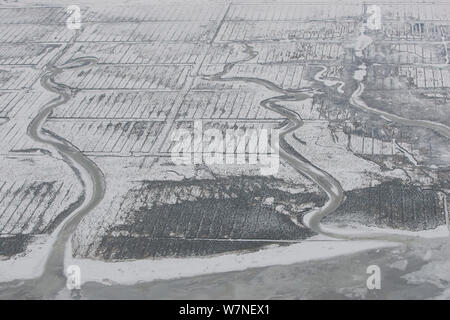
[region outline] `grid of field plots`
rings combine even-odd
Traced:
[[[109,257],[126,258],[129,251],[132,257],[155,256],[175,250],[180,231],[169,229],[159,234],[146,229],[144,237],[122,239],[114,236],[142,217],[148,224],[166,218],[157,213],[149,219],[137,215],[136,208],[123,213],[120,204],[146,185],[142,180],[151,180],[155,163],[169,155],[173,146],[170,138],[175,129],[192,128],[192,120],[201,120],[211,128],[267,129],[280,127],[286,119],[262,107],[260,102],[277,94],[263,86],[236,81],[216,81],[213,76],[222,73],[231,62],[242,61],[226,71],[226,77],[263,79],[281,90],[299,91],[310,89],[314,74],[323,66],[329,67],[326,76],[338,78],[346,71],[339,67],[349,56],[348,37],[359,32],[358,26],[366,5],[347,3],[260,3],[211,2],[207,5],[171,4],[130,6],[82,7],[82,29],[73,31],[66,26],[68,15],[65,7],[49,6],[21,8],[0,7],[0,155],[9,166],[22,170],[21,177],[0,180],[0,235],[36,234],[49,231],[83,199],[80,184],[70,168],[62,166],[50,177],[36,175],[34,180],[25,176],[39,163],[60,164],[62,160],[52,158],[46,146],[32,141],[27,133],[31,121],[46,104],[58,96],[43,89],[39,81],[52,65],[60,65],[81,57],[96,57],[97,63],[88,67],[66,70],[55,77],[55,81],[73,89],[67,102],[51,112],[42,129],[67,141],[95,162],[115,164],[100,168],[106,177],[107,189],[105,199],[84,223],[99,227],[89,230],[89,237],[79,236],[81,246],[85,240],[104,244],[99,252]],[[381,90],[441,90],[450,86],[447,47],[450,43],[449,6],[444,4],[389,4],[379,5],[384,14],[383,30],[364,54],[375,62],[367,70],[367,92]],[[326,99],[307,99],[291,106],[305,121],[320,121],[352,118],[349,109],[334,111]],[[349,144],[355,153],[393,155],[391,142],[354,133]],[[299,236],[286,218],[261,209],[269,220],[265,243],[270,240],[273,230],[288,230],[287,241]],[[238,242],[212,251],[194,236],[203,232],[200,226],[188,231],[191,244],[184,243],[181,247],[195,248],[206,254],[252,247]],[[226,232],[207,233],[208,237],[247,238],[258,237],[257,227],[252,231],[245,229]],[[148,244],[139,255],[129,248],[152,242],[162,236],[167,238],[156,253]],[[140,163],[129,176],[115,179],[133,160]],[[237,221],[242,226],[248,219],[255,221],[260,218],[256,215]],[[205,218],[205,211],[193,220],[200,224]],[[108,227],[100,225],[106,215],[111,218]],[[83,255],[96,254],[83,249]],[[399,145],[412,152],[411,146]]]

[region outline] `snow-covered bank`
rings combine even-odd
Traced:
[[[171,258],[155,260],[141,260],[121,262],[108,262],[75,258],[70,257],[71,248],[70,242],[66,248],[65,269],[70,265],[78,265],[81,270],[81,282],[84,283],[92,281],[107,284],[120,284],[129,285],[161,279],[169,279],[202,275],[221,272],[240,271],[250,268],[263,267],[275,265],[285,265],[313,260],[330,258],[372,249],[397,246],[397,243],[381,241],[341,241],[319,235],[314,237],[307,241],[286,246],[279,246],[273,245],[256,252],[227,254],[218,256],[198,258]]]

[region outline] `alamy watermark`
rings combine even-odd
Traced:
[[[66,281],[66,285],[67,289],[72,290],[80,290],[81,284],[81,270],[79,266],[77,265],[69,265],[67,268],[66,272],[66,276],[67,280]]]
[[[369,5],[366,10],[366,14],[368,15],[366,23],[366,27],[370,30],[380,30],[382,25],[381,24],[381,8],[377,5]]]
[[[70,6],[66,8],[66,12],[70,15],[69,16],[66,21],[66,25],[68,29],[73,30],[77,30],[81,28],[81,10],[79,6],[75,5],[70,5]]]
[[[171,139],[174,143],[171,152],[171,158],[174,164],[179,165],[205,164],[208,165],[234,165],[245,164],[256,165],[259,167],[261,175],[273,175],[277,173],[279,168],[279,131],[276,129],[227,129],[224,131],[212,128],[203,131],[203,124],[201,120],[195,120],[193,130],[185,129],[176,129],[172,134]]]
[[[379,289],[377,290],[381,289],[381,271],[379,266],[377,265],[371,265],[367,267],[366,273],[371,275],[367,278],[366,285],[369,290]]]

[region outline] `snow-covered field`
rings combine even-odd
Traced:
[[[256,165],[176,165],[171,161],[172,133],[180,128],[191,129],[194,120],[217,130],[257,128],[287,130],[288,124],[286,113],[266,109],[263,102],[273,98],[297,116],[298,128],[286,136],[286,143],[304,160],[335,181],[333,193],[356,191],[392,181],[445,194],[450,191],[446,147],[432,130],[416,132],[370,112],[377,109],[361,95],[351,94],[364,88],[377,103],[390,104],[389,95],[377,96],[377,90],[410,92],[410,88],[428,90],[427,94],[415,98],[433,102],[441,112],[447,108],[448,72],[444,65],[450,7],[439,3],[431,11],[426,4],[379,3],[384,15],[384,27],[367,35],[361,26],[363,1],[341,1],[325,4],[321,1],[209,1],[113,0],[109,2],[78,1],[82,11],[82,28],[76,31],[66,27],[68,1],[25,0],[17,2],[2,0],[0,11],[0,282],[34,278],[40,275],[64,222],[69,220],[83,204],[83,196],[89,199],[92,181],[74,168],[63,153],[48,144],[35,142],[29,132],[34,120],[44,107],[62,100],[43,88],[43,80],[54,67],[85,56],[93,60],[92,64],[55,73],[54,81],[67,90],[67,101],[51,112],[42,127],[42,132],[71,146],[93,162],[101,172],[106,188],[102,200],[81,220],[66,247],[64,266],[75,264],[81,267],[83,283],[94,281],[110,284],[128,284],[327,259],[378,248],[389,248],[399,245],[394,241],[338,240],[319,235],[293,239],[284,238],[283,227],[294,225],[302,229],[301,218],[327,203],[323,185],[307,178],[310,174],[282,158],[278,172],[260,186],[228,192],[227,185],[214,186],[210,181],[245,176],[249,181],[261,173]],[[126,244],[147,241],[185,240],[189,232],[196,235],[186,240],[220,242],[233,241],[266,241],[275,243],[258,250],[225,250],[223,254],[176,256],[192,244],[175,244],[165,256],[133,260],[124,253],[118,261],[101,261],[104,242],[125,239],[114,248],[122,253],[129,249]],[[226,227],[213,204],[207,208],[211,216],[193,222],[188,209],[180,219],[171,206],[239,198],[256,190],[263,195],[251,194],[260,204],[250,203],[242,215]],[[325,224],[322,230],[344,235],[385,234],[431,239],[448,237],[447,226],[416,232],[366,226],[350,223],[345,226]],[[411,282],[431,281],[444,288],[448,263],[447,258],[429,264],[406,277]],[[172,208],[168,215],[174,221],[185,224],[188,232],[164,232],[171,229],[157,218],[148,219],[153,208]],[[255,227],[252,240],[245,227],[256,221],[268,234],[281,233],[280,238],[257,238],[268,236]],[[434,24],[422,30],[395,17],[417,18]],[[437,215],[443,212],[444,198],[433,199],[431,208],[422,208]],[[263,193],[273,187],[278,182],[279,198]],[[351,105],[351,98],[367,105],[366,111]],[[212,184],[202,187],[188,185],[192,181]],[[297,195],[305,195],[306,200],[293,203]],[[387,47],[393,54],[387,58],[383,56]],[[10,246],[5,239],[20,239]],[[145,189],[150,182],[158,187]],[[427,66],[411,67],[416,62]],[[433,31],[436,24],[442,34]],[[21,243],[20,236],[30,237]]]

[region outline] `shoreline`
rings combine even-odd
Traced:
[[[228,272],[241,271],[255,268],[276,266],[330,259],[376,249],[392,248],[400,246],[405,243],[385,240],[341,240],[321,235],[317,235],[305,241],[285,246],[270,245],[256,252],[231,253],[214,256],[181,258],[144,259],[140,260],[107,262],[99,260],[80,258],[74,258],[69,255],[71,251],[71,242],[67,244],[64,262],[65,268],[71,265],[78,265],[81,270],[81,283],[94,282],[106,285],[133,285],[160,280],[169,280]],[[445,225],[433,229],[415,232],[390,229],[384,229],[372,227],[364,227],[374,232],[393,233],[416,236],[416,240],[448,237],[449,233]],[[184,268],[179,268],[182,263]]]
[[[126,261],[109,262],[98,260],[71,257],[71,241],[67,242],[65,251],[64,264],[64,270],[70,265],[79,265],[82,271],[81,283],[94,282],[110,285],[118,284],[123,285],[131,285],[158,280],[169,280],[224,272],[241,271],[254,268],[281,265],[286,265],[317,260],[324,260],[370,250],[401,246],[401,242],[378,240],[342,240],[318,235],[304,241],[286,246],[271,245],[254,252],[232,253],[202,257],[149,259]],[[37,278],[43,274],[48,253],[57,237],[53,234],[49,236],[38,236],[34,241],[30,243],[28,252],[5,260],[0,260],[0,271],[7,270],[9,272],[0,272],[0,285],[10,282]],[[418,240],[423,239],[442,238],[450,236],[445,224],[434,229],[419,231],[411,231],[379,228],[357,225],[359,232],[363,233],[367,231],[388,233],[415,236]],[[332,228],[334,232],[338,232],[340,228],[331,224],[325,224],[324,228]],[[186,267],[181,272],[178,266],[182,262]],[[344,232],[349,232],[347,226]]]
[[[81,283],[94,282],[110,285],[118,284],[123,285],[132,285],[159,280],[169,280],[224,272],[241,271],[254,268],[281,265],[287,265],[304,262],[333,258],[370,250],[401,246],[404,243],[386,240],[341,240],[321,235],[317,235],[300,243],[292,244],[286,247],[274,245],[268,246],[256,252],[232,253],[206,257],[186,258],[165,258],[154,260],[149,259],[109,262],[98,260],[79,258],[74,258],[66,254],[64,263],[66,268],[70,265],[78,265],[81,270]],[[420,231],[401,231],[393,229],[384,229],[372,227],[364,227],[374,232],[379,231],[384,233],[401,234],[415,236],[417,240],[448,237],[449,233],[446,226],[442,225],[435,229]],[[67,243],[66,253],[71,252],[71,243]],[[183,264],[184,268],[180,271],[179,263]]]
[[[140,260],[109,262],[98,260],[74,258],[66,254],[64,263],[66,268],[70,265],[76,265],[80,267],[81,273],[81,284],[92,282],[108,285],[133,285],[160,280],[168,280],[192,277],[211,274],[238,271],[242,271],[253,268],[292,264],[317,260],[323,260],[352,254],[368,250],[395,247],[402,243],[369,240],[359,241],[338,240],[319,235],[313,237],[309,240],[284,247],[275,245],[271,245],[256,252],[238,253],[232,253],[208,257],[182,258],[165,258],[156,260],[144,259]],[[70,252],[71,244],[67,243],[66,253]],[[181,263],[184,268],[179,268]]]

